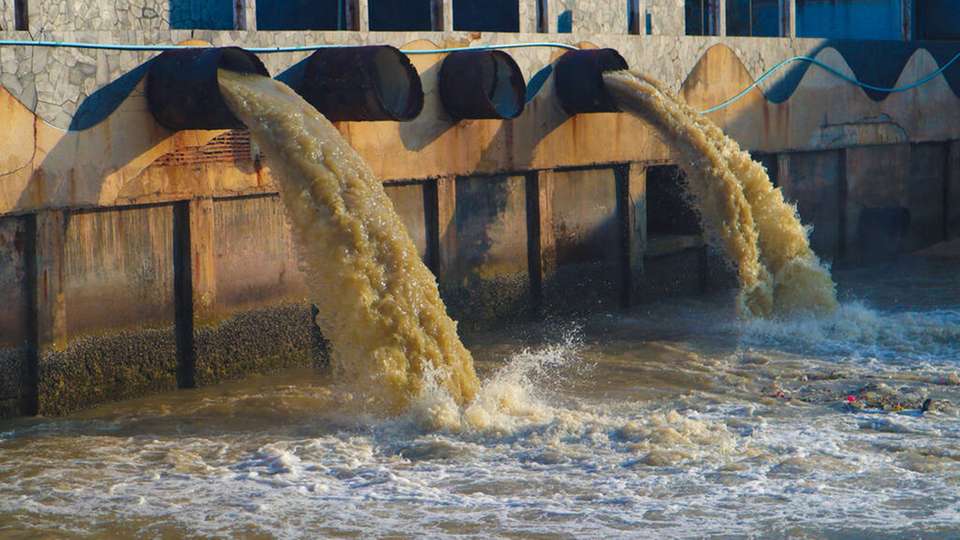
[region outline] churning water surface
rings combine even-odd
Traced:
[[[954,262],[908,262],[838,274],[843,307],[828,319],[737,322],[732,295],[669,301],[623,313],[599,314],[576,322],[542,323],[466,336],[483,382],[475,406],[461,410],[428,391],[398,418],[363,412],[363,401],[320,372],[300,371],[106,406],[66,418],[22,420],[0,424],[0,536],[7,537],[392,537],[623,537],[956,538],[960,531],[960,399],[960,279]],[[854,408],[845,402],[870,384],[903,403],[894,409]],[[934,399],[926,413],[917,408],[927,397]]]

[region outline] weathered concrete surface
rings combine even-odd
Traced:
[[[960,143],[956,142],[952,142],[948,144],[948,166],[946,192],[944,197],[944,201],[946,205],[945,211],[946,227],[946,236],[951,239],[960,237]]]
[[[40,414],[61,414],[97,403],[177,388],[178,363],[174,324],[173,212],[170,205],[153,207],[73,213],[65,219],[63,250],[56,304],[60,304],[65,317],[65,324],[53,330],[52,345],[41,348],[38,361],[38,405]]]
[[[299,268],[296,248],[279,199],[273,195],[211,201],[212,223],[208,230],[210,250],[198,246],[193,251],[194,269],[208,269],[209,275],[201,284],[194,280],[193,348],[194,384],[204,386],[254,373],[264,373],[285,367],[317,364],[320,353],[312,320],[305,276]],[[196,246],[205,242],[201,218],[191,215],[191,241]],[[191,214],[203,211],[192,207]]]
[[[620,301],[621,269],[620,248],[622,239],[618,221],[616,172],[609,168],[540,173],[541,187],[549,204],[540,210],[546,219],[541,226],[542,242],[547,245],[543,251],[545,259],[542,278],[544,305],[548,311],[578,311],[617,306]]]
[[[795,203],[805,224],[813,227],[810,237],[812,249],[824,260],[833,261],[840,256],[845,232],[841,228],[841,217],[846,209],[841,207],[845,192],[844,163],[843,151],[833,151],[792,153],[781,155],[779,163],[779,175],[778,183],[782,190],[786,199]]]
[[[846,260],[852,264],[887,258],[903,252],[909,220],[905,223],[903,217],[908,209],[908,192],[906,183],[910,167],[910,146],[905,144],[851,148],[846,151],[845,167],[847,183],[847,195],[844,213],[846,218]]]
[[[66,309],[67,333],[71,339],[108,334],[120,329],[171,326],[174,319],[173,213],[170,205],[152,207],[73,213],[68,216],[66,231],[63,292]]]
[[[931,245],[946,239],[945,230],[945,191],[948,150],[947,146],[942,144],[912,144],[908,172],[904,179],[906,193],[906,206],[910,214],[910,223],[905,240],[905,250],[911,252]]]
[[[429,265],[431,264],[429,240],[431,232],[427,228],[427,215],[429,211],[429,206],[426,200],[427,194],[425,190],[427,184],[422,182],[400,184],[388,184],[385,190],[416,246],[421,258]]]
[[[449,240],[443,244],[440,280],[441,292],[453,317],[466,324],[493,323],[505,324],[529,313],[533,303],[527,259],[528,247],[526,181],[525,176],[497,176],[493,177],[461,177],[456,179],[453,225],[449,232]]]

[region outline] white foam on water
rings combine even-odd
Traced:
[[[954,417],[841,414],[828,409],[773,406],[733,399],[652,402],[611,401],[601,396],[568,395],[558,380],[579,372],[586,345],[574,341],[518,353],[485,381],[474,406],[461,409],[427,391],[407,415],[344,428],[318,427],[315,434],[225,433],[210,437],[137,436],[32,434],[30,443],[17,446],[26,435],[13,433],[0,447],[0,475],[10,496],[0,498],[0,514],[6,521],[82,535],[109,530],[114,522],[134,523],[139,536],[161,529],[194,535],[227,536],[257,533],[283,538],[338,534],[443,536],[552,535],[631,537],[641,532],[673,538],[753,534],[783,536],[785,531],[850,531],[849,537],[928,531],[930,537],[958,527],[956,486],[960,483],[960,427]],[[219,407],[250,400],[246,395],[231,395]],[[448,406],[449,417],[435,411]]]
[[[960,356],[960,309],[934,309],[923,311],[883,311],[872,308],[862,302],[845,303],[832,315],[823,317],[799,316],[783,319],[750,320],[738,323],[745,345],[767,345],[803,353],[857,359],[880,359],[885,365],[900,364],[915,368],[923,363],[946,363],[955,365]]]

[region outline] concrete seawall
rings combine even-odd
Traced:
[[[324,343],[316,331],[296,253],[268,168],[244,131],[167,132],[147,112],[139,67],[147,54],[92,55],[93,82],[38,84],[34,71],[21,73],[23,65],[61,65],[70,72],[69,50],[2,49],[0,118],[11,134],[0,142],[0,415],[62,414],[96,403],[220,381],[281,368],[324,363]],[[726,269],[703,248],[694,216],[683,214],[678,182],[681,168],[650,126],[622,114],[565,115],[557,104],[548,66],[558,51],[525,48],[514,55],[528,79],[544,82],[517,120],[450,121],[435,91],[439,54],[413,57],[425,85],[426,103],[422,116],[407,124],[342,122],[338,127],[378,173],[428,266],[435,272],[453,317],[467,326],[498,324],[533,315],[619,307],[723,285]],[[880,101],[817,70],[782,77],[777,84],[792,86],[784,100],[775,104],[756,89],[734,106],[710,116],[764,163],[813,231],[814,249],[835,264],[860,264],[911,251],[960,235],[960,101],[946,78]],[[816,51],[820,59],[847,73],[852,70],[840,52],[814,40],[586,36],[584,41],[620,49],[633,66],[661,76],[696,106],[712,105],[736,93],[776,61],[798,52]],[[269,44],[317,37],[208,31],[213,43]],[[908,82],[938,67],[933,54],[919,48],[907,59],[899,79]],[[337,38],[428,48],[436,45],[407,34],[362,35]],[[265,56],[276,75],[303,57]],[[438,44],[467,43],[465,37],[424,34]],[[480,42],[522,40],[524,36],[490,34]],[[571,37],[535,35],[537,40]]]

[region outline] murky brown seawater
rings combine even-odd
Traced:
[[[389,418],[358,412],[346,392],[322,372],[301,371],[110,405],[65,418],[22,420],[0,424],[0,537],[411,537],[415,536],[590,537],[956,538],[960,532],[960,421],[956,406],[960,397],[960,278],[955,261],[913,262],[838,273],[843,305],[833,319],[737,322],[732,294],[674,301],[557,324],[539,323],[464,337],[475,356],[487,400],[512,402],[505,410],[492,403],[468,413],[428,397],[401,417]],[[848,395],[880,382],[904,399],[904,411],[855,410],[843,403]],[[436,422],[450,411],[475,415],[471,422]],[[933,398],[933,410],[925,413],[910,407],[919,397]]]

